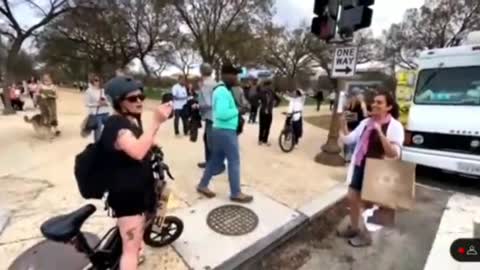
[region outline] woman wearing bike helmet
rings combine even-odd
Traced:
[[[105,124],[104,129],[99,142],[105,156],[103,157],[110,173],[107,202],[113,211],[114,217],[118,218],[117,224],[122,238],[122,249],[123,253],[120,262],[120,270],[126,270],[137,269],[140,249],[142,248],[143,234],[145,223],[145,213],[153,208],[155,203],[152,172],[149,160],[151,147],[154,143],[154,138],[161,124],[167,120],[172,110],[171,104],[160,105],[155,111],[152,123],[146,128],[142,127],[141,115],[143,110],[143,102],[145,98],[142,84],[128,77],[119,76],[110,80],[105,86],[105,93],[111,100],[115,113],[109,117]]]

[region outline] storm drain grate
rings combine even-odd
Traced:
[[[256,228],[259,222],[258,216],[250,209],[242,206],[236,205],[225,205],[214,209],[208,214],[207,219],[207,225],[214,231],[218,233],[223,235],[234,236],[238,236],[250,233]]]

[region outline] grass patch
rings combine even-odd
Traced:
[[[150,87],[146,87],[144,90],[144,93],[147,98],[151,99],[160,100],[162,99],[162,95],[167,92],[165,89],[155,88]]]
[[[331,121],[331,115],[322,115],[318,116],[312,116],[304,117],[304,120],[309,123],[317,127],[327,130],[329,130]]]

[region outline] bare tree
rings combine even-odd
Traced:
[[[181,22],[189,29],[199,53],[204,61],[214,64],[219,64],[221,60],[221,55],[222,43],[229,38],[230,31],[232,27],[239,24],[239,22],[248,22],[251,26],[271,19],[274,0],[237,0],[233,1],[229,0],[185,0],[183,1],[175,1],[175,7],[180,17]]]
[[[13,12],[13,5],[15,1],[11,0],[0,0],[0,35],[6,36],[8,38],[9,44],[7,51],[7,56],[5,68],[7,86],[10,81],[15,80],[15,75],[11,72],[16,62],[19,53],[24,42],[44,26],[48,24],[59,16],[69,11],[71,8],[68,4],[68,0],[49,0],[45,6],[45,1],[26,0],[24,1],[30,8],[34,9],[39,16],[40,20],[28,27],[23,27]],[[11,106],[9,98],[7,99],[8,91],[4,91],[5,101],[5,105],[4,114],[12,114],[14,111]]]
[[[178,31],[178,24],[176,18],[175,10],[169,5],[170,1],[140,0],[123,0],[120,8],[127,10],[127,16],[122,17],[124,24],[128,26],[130,32],[133,38],[133,41],[137,51],[137,55],[148,78],[152,73],[149,66],[146,61],[147,56],[154,50],[160,50],[167,45],[165,44],[173,39]]]
[[[287,30],[284,28],[271,25],[267,29],[264,35],[265,43],[265,63],[270,66],[276,69],[277,73],[287,77],[293,81],[299,73],[310,73],[312,60],[309,49],[310,35],[305,27],[300,27],[291,31]]]
[[[182,74],[188,79],[192,65],[198,60],[196,50],[195,50],[191,40],[188,39],[188,37],[183,37],[172,45],[170,53],[167,59],[168,63],[176,67],[181,70]]]
[[[424,5],[417,9],[411,9],[406,12],[403,21],[398,24],[393,24],[388,30],[383,33],[382,37],[379,41],[384,49],[380,51],[379,59],[387,62],[393,71],[397,66],[406,69],[416,69],[418,66],[415,60],[419,52],[424,50],[454,46],[458,46],[466,34],[471,31],[480,30],[480,1],[476,0],[430,0]]]
[[[65,54],[76,57],[79,52],[87,58],[93,72],[107,76],[111,76],[116,68],[127,66],[133,59],[138,58],[148,77],[153,73],[146,60],[154,51],[162,49],[172,37],[177,28],[176,21],[167,16],[169,7],[170,13],[174,12],[173,7],[168,5],[169,1],[141,0],[130,1],[124,0],[113,0],[111,1],[92,1],[88,6],[83,2],[82,6],[76,8],[69,16],[65,16],[46,31],[43,36],[55,42],[65,39],[74,44],[76,51],[63,51]]]

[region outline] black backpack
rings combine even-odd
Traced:
[[[74,172],[79,190],[83,198],[88,199],[101,199],[106,191],[107,189],[107,180],[104,167],[101,163],[102,159],[100,155],[100,148],[98,143],[91,143],[81,152],[75,157]]]

